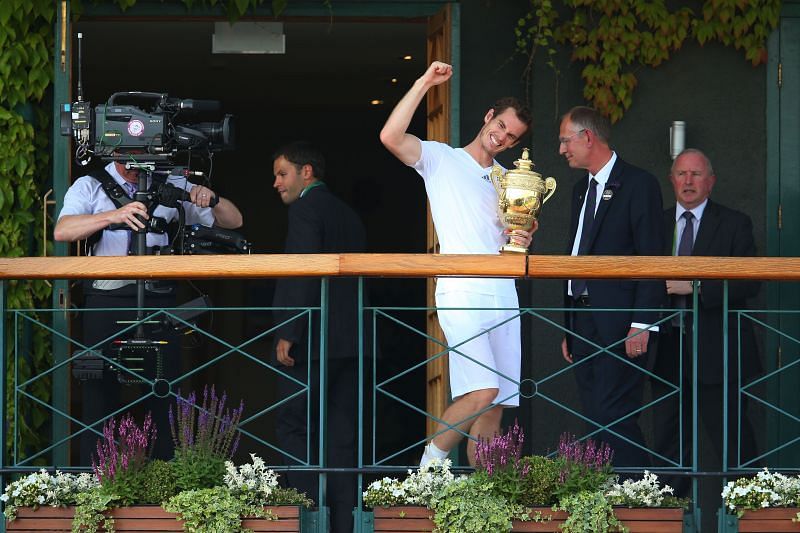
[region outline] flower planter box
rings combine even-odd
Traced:
[[[154,531],[166,533],[167,532],[183,532],[183,522],[176,519],[176,514],[164,511],[160,506],[133,506],[114,509],[112,514],[115,520],[115,531],[120,532],[131,532]],[[6,521],[6,532],[16,532],[44,531],[51,532],[70,532],[74,513],[74,507],[53,508],[49,507],[42,507],[34,511],[30,508],[20,508],[14,521]],[[255,532],[300,532],[300,508],[296,506],[267,507],[279,519],[273,520],[256,518],[243,520],[243,526]]]
[[[798,508],[768,508],[751,511],[745,511],[742,517],[738,518],[738,532],[800,532],[800,524],[791,520],[797,517]]]
[[[684,510],[679,508],[619,508],[614,510],[618,519],[622,521],[631,533],[683,533]],[[432,511],[424,507],[401,506],[373,508],[374,533],[414,532],[429,532],[433,530]],[[560,525],[565,521],[567,514],[560,511],[552,511],[549,507],[534,508],[531,515],[540,517],[540,521],[512,521],[512,532],[546,532],[561,533]],[[800,531],[799,529],[784,531]]]

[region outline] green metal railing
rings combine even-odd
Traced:
[[[410,316],[424,314],[434,309],[426,307],[393,307],[365,305],[364,277],[379,276],[403,277],[404,268],[413,276],[428,276],[440,273],[463,275],[501,275],[509,260],[492,256],[479,258],[489,266],[475,266],[474,257],[459,263],[459,258],[434,257],[421,267],[404,265],[393,255],[386,262],[399,263],[393,269],[356,258],[349,264],[346,257],[331,264],[323,255],[318,263],[306,257],[296,263],[286,264],[287,256],[260,257],[255,266],[246,263],[226,265],[230,277],[324,276],[320,286],[320,306],[308,308],[285,308],[296,313],[288,321],[308,318],[312,328],[324,341],[328,326],[328,276],[360,274],[359,293],[359,356],[358,465],[352,469],[330,469],[325,462],[326,438],[326,360],[324,348],[320,356],[319,440],[309,443],[306,459],[286,454],[269,438],[249,430],[247,426],[272,413],[287,401],[300,396],[312,397],[310,374],[305,383],[294,380],[299,389],[296,394],[262,407],[242,421],[239,430],[253,444],[293,460],[299,468],[319,472],[320,490],[316,500],[323,506],[326,501],[326,474],[332,471],[350,471],[358,475],[358,506],[355,513],[357,531],[369,531],[370,515],[360,506],[366,476],[382,472],[400,473],[415,464],[398,464],[400,460],[414,450],[418,450],[429,436],[419,433],[419,439],[383,450],[379,445],[382,424],[397,423],[379,417],[379,402],[393,402],[419,417],[440,420],[393,388],[422,371],[428,364],[453,352],[468,358],[457,346],[451,346],[430,336],[417,325],[418,321],[401,318],[404,313]],[[100,345],[87,346],[50,326],[50,321],[33,317],[65,312],[61,309],[6,309],[4,283],[0,281],[0,314],[6,319],[0,323],[0,337],[13,336],[12,351],[3,354],[0,367],[5,373],[9,364],[15,365],[24,356],[17,334],[22,323],[43,328],[71,349],[71,355],[25,381],[0,382],[4,410],[8,391],[16,401],[31,401],[50,412],[56,422],[53,434],[60,437],[39,450],[18,450],[17,435],[0,434],[0,450],[9,449],[8,438],[13,439],[9,456],[3,455],[0,469],[4,485],[9,475],[33,469],[34,463],[46,460],[78,434],[88,430],[89,425],[73,417],[65,405],[40,401],[27,390],[36,380],[47,379],[63,371],[82,353],[96,349]],[[196,333],[219,346],[219,352],[211,355],[208,360],[171,380],[168,396],[178,398],[172,387],[218,364],[230,363],[235,356],[255,365],[275,379],[293,379],[260,353],[254,353],[250,347],[272,335],[281,324],[273,324],[238,342],[230,342],[209,329],[195,328]],[[541,401],[590,427],[579,438],[587,438],[603,431],[614,433],[614,421],[602,425],[582,414],[580,409],[545,390],[547,386],[567,377],[572,368],[565,367],[541,376],[521,376],[518,395],[525,401]],[[383,362],[379,356],[383,323],[387,323],[411,336],[436,343],[440,350],[427,359],[419,360],[389,374],[381,373]],[[780,379],[797,368],[800,362],[794,360],[749,382],[736,382],[737,398],[745,397],[792,422],[800,422],[800,417],[788,406],[780,405],[768,394],[771,380]],[[692,270],[683,259],[679,277],[671,258],[626,258],[622,268],[630,271],[628,277],[672,279],[724,277],[712,269],[705,273],[701,263]],[[542,278],[577,277],[626,277],[618,272],[608,273],[603,264],[609,258],[599,258],[599,266],[580,258],[553,258],[568,264],[558,267],[542,258],[532,258],[527,265],[529,275],[535,276],[533,265],[538,267]],[[727,355],[728,314],[735,318],[737,328],[746,320],[762,329],[764,335],[775,335],[797,345],[800,341],[760,317],[789,312],[778,310],[729,310],[725,284],[723,345]],[[692,428],[680,428],[692,433],[693,459],[686,465],[680,452],[676,459],[665,457],[649,447],[645,449],[666,464],[661,472],[683,472],[693,475],[695,497],[697,493],[698,457],[697,397],[695,393],[692,409]],[[769,464],[775,454],[800,442],[799,436],[773,444],[756,457],[724,457],[723,474],[750,471]],[[564,313],[565,309],[556,307],[520,308],[518,317],[531,323],[529,327],[561,336],[568,330],[552,315]],[[690,315],[694,322],[691,354],[681,353],[682,364],[692,364],[692,388],[697,391],[697,339],[698,331],[697,312],[698,300],[695,295],[692,310],[665,309],[657,325],[668,327],[673,316]],[[645,368],[639,368],[644,377],[662,382],[670,390],[660,397],[647,399],[631,416],[643,414],[660,402],[685,393],[679,383],[669,383]],[[134,264],[114,272],[81,270],[81,277],[132,277],[144,269]],[[213,277],[218,273],[200,268],[183,267],[170,275],[160,274],[155,277]],[[142,322],[168,317],[188,325],[173,309],[147,309]],[[800,264],[778,264],[780,274],[773,274],[774,279],[800,279]],[[65,273],[51,274],[49,264],[42,270],[23,268],[29,278],[62,278]],[[595,358],[607,353],[629,364],[612,350],[626,339],[622,338],[607,346],[595,345]],[[214,308],[215,313],[266,311],[269,307]],[[0,277],[7,280],[24,275],[0,262]],[[152,395],[152,391],[107,415],[114,416]],[[735,280],[749,275],[723,264],[719,267],[735,274]],[[146,385],[154,385],[148,376],[130,372]],[[126,326],[122,332],[130,332],[140,325],[138,321]],[[323,513],[317,527],[323,532],[327,526]],[[764,265],[755,264],[751,272],[759,271],[764,277]],[[312,409],[309,401],[306,425],[311,425]],[[77,426],[77,431],[70,433],[68,427],[58,427],[59,423]],[[726,415],[723,448],[728,449]],[[456,268],[442,268],[449,260],[456,264]],[[318,461],[311,461],[312,451],[319,451]],[[637,270],[637,259],[647,264]],[[48,463],[50,468],[69,465]],[[369,420],[364,417],[365,411],[372,411]],[[125,258],[136,262],[148,258]],[[370,338],[370,344],[365,346],[365,337]],[[505,261],[498,266],[492,261]],[[119,363],[106,358],[109,364]],[[728,384],[724,381],[726,398]],[[728,370],[725,356],[725,376]]]

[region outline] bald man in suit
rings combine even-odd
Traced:
[[[723,440],[723,400],[728,403],[728,464],[733,468],[738,462],[738,350],[741,345],[742,380],[744,385],[762,370],[751,320],[744,319],[737,324],[735,315],[729,315],[728,342],[728,396],[724,396],[723,311],[723,281],[705,280],[699,283],[680,280],[667,280],[666,286],[670,299],[670,308],[692,308],[693,292],[698,291],[698,354],[697,358],[699,430],[705,429],[710,438],[700,443],[709,443],[715,457],[712,463],[700,463],[701,470],[718,471],[722,468]],[[687,148],[675,159],[669,176],[678,204],[664,211],[663,222],[666,234],[672,236],[664,250],[665,254],[677,255],[749,257],[756,255],[752,223],[747,215],[719,204],[708,198],[717,180],[710,161],[701,151]],[[671,323],[664,324],[653,372],[671,384],[683,386],[683,417],[679,418],[677,395],[660,402],[656,405],[655,449],[671,461],[679,461],[679,427],[683,433],[683,465],[691,466],[692,406],[692,314],[686,313],[681,328],[681,317],[675,317]],[[759,282],[729,282],[728,296],[729,310],[746,309],[748,299],[758,295]],[[754,457],[756,448],[753,428],[746,416],[746,398],[742,397],[741,460],[745,462]],[[654,378],[652,382],[654,398],[659,398],[675,389]],[[684,477],[669,480],[679,494],[688,495],[690,480]],[[719,480],[708,480],[716,487],[708,492],[715,496],[716,503],[710,502],[709,508],[719,508]]]

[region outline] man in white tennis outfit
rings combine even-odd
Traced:
[[[514,98],[502,98],[485,114],[483,126],[473,141],[463,148],[454,148],[442,143],[421,140],[407,132],[413,114],[430,88],[445,82],[452,76],[452,66],[435,60],[397,105],[380,133],[381,141],[399,160],[415,169],[423,177],[442,254],[495,254],[507,240],[528,247],[537,226],[530,231],[503,229],[498,216],[498,197],[489,176],[496,155],[517,144],[530,127],[531,117],[527,107]],[[468,461],[474,466],[476,440],[499,433],[503,407],[518,407],[521,358],[519,308],[514,280],[489,278],[438,278],[436,294],[439,321],[451,349],[449,362],[451,394],[454,400],[444,413],[434,438],[426,445],[420,466],[435,458],[444,459],[461,439],[463,433],[447,428],[456,427],[472,436],[467,445]]]

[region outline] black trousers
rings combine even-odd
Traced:
[[[106,368],[99,379],[74,380],[80,390],[82,402],[80,421],[101,433],[103,425],[117,410],[123,410],[113,417],[118,419],[125,413],[131,411],[138,425],[142,424],[145,415],[149,410],[157,429],[157,437],[153,447],[153,457],[166,460],[172,458],[174,447],[171,439],[168,418],[169,398],[150,397],[142,402],[136,402],[136,398],[154,391],[151,386],[144,384],[127,385],[120,383],[119,374]],[[127,339],[134,337],[135,329],[120,333],[131,325],[117,322],[136,320],[137,314],[135,310],[117,310],[136,306],[136,297],[123,289],[117,296],[116,291],[108,291],[109,295],[92,293],[86,295],[83,316],[83,341],[87,348],[105,340],[99,348],[106,357],[111,357],[115,352],[113,340],[120,338]],[[180,352],[175,334],[160,326],[148,325],[144,333],[152,340],[164,340],[169,343],[162,346],[163,376],[167,379],[174,379],[180,372]],[[80,465],[89,467],[96,452],[99,435],[87,429],[80,434]],[[175,296],[147,293],[144,307],[161,308],[175,307]],[[123,388],[130,388],[134,397],[125,403],[137,403],[128,410],[123,404]],[[165,389],[163,382],[158,388],[160,395]],[[148,361],[145,366],[152,369],[152,362]],[[93,309],[103,309],[103,311],[90,311]],[[145,375],[152,380],[154,375]],[[123,373],[128,379],[133,377]]]
[[[616,420],[609,428],[620,436],[602,430],[593,437],[610,445],[614,452],[613,465],[620,467],[649,467],[650,459],[638,421],[640,416],[633,413],[642,406],[644,375],[640,369],[656,343],[656,335],[651,332],[647,356],[630,359],[625,355],[624,343],[611,349],[619,358],[604,352],[590,358],[598,349],[574,337],[570,344],[578,390],[583,408],[583,415],[590,419],[588,426],[589,431],[594,431],[598,425],[607,426]],[[572,329],[577,334],[604,347],[604,342],[599,340],[599,333],[589,311],[570,312]]]
[[[336,359],[328,361],[327,428],[327,467],[357,467],[356,445],[357,433],[357,377],[358,367],[356,358]],[[319,440],[318,426],[319,416],[319,361],[313,361],[311,367],[310,399],[312,403],[310,411],[310,425],[306,424],[309,413],[307,409],[309,394],[301,394],[281,407],[276,425],[278,439],[282,449],[303,462],[316,463]],[[327,502],[330,508],[332,533],[349,533],[353,531],[352,510],[356,504],[357,476],[353,473],[334,473],[327,476]],[[286,484],[304,493],[316,501],[318,496],[318,474],[309,472],[289,472],[285,476]],[[279,367],[285,372],[304,384],[308,382],[308,366],[305,354],[298,354],[294,367]],[[278,378],[278,398],[282,399],[297,393],[300,388],[297,384],[284,378]],[[288,465],[297,465],[298,461],[284,455],[284,462]]]

